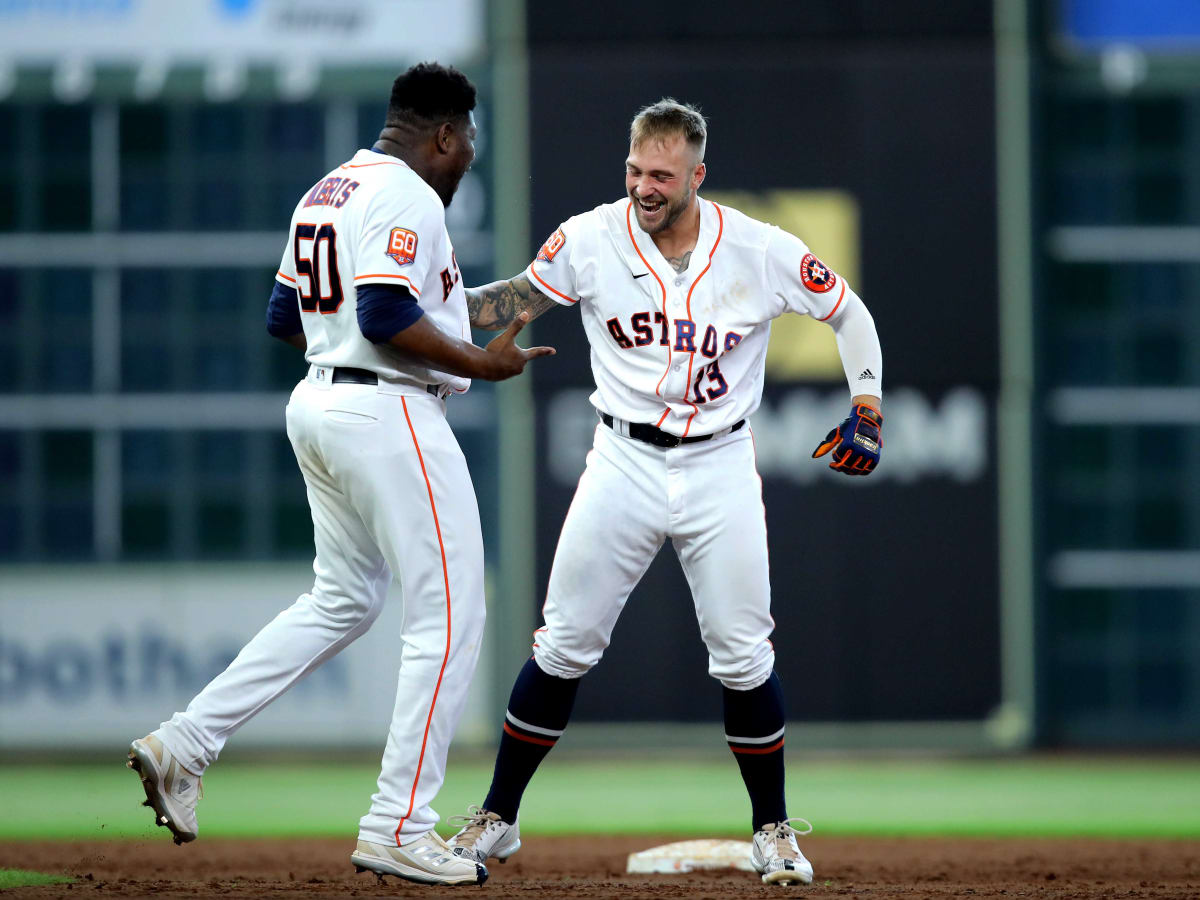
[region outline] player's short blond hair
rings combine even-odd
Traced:
[[[698,162],[703,161],[707,137],[707,124],[705,118],[697,108],[668,97],[641,109],[632,120],[630,135],[631,146],[636,148],[648,141],[661,142],[680,135],[696,152]]]

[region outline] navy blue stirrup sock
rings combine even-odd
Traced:
[[[523,793],[540,763],[553,747],[566,729],[581,679],[565,679],[546,674],[531,657],[524,665],[513,686],[504,723],[491,786],[483,807],[510,824],[515,822]]]
[[[774,671],[763,685],[748,691],[741,691],[723,688],[724,716],[726,739],[735,756],[752,805],[752,830],[757,830],[766,824],[783,821],[787,818],[784,785],[784,729],[785,719],[782,686]]]

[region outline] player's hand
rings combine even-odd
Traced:
[[[882,415],[879,411],[863,403],[852,405],[850,416],[828,434],[813,452],[813,459],[832,452],[830,468],[848,475],[866,475],[873,471],[879,460],[883,443],[881,435]]]
[[[541,346],[524,349],[516,345],[515,338],[529,321],[529,313],[523,310],[507,327],[503,332],[486,345],[485,351],[492,356],[492,372],[485,376],[487,380],[500,381],[520,374],[529,360],[539,357],[554,355],[556,351],[552,347]]]

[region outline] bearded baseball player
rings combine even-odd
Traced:
[[[480,649],[485,615],[483,549],[477,505],[467,465],[445,417],[446,397],[467,391],[471,377],[497,381],[519,374],[530,359],[554,352],[549,348],[520,349],[513,341],[527,318],[517,315],[485,350],[472,345],[462,281],[445,224],[445,210],[474,157],[476,89],[461,71],[423,62],[395,79],[380,140],[322,177],[296,205],[267,315],[269,333],[306,352],[307,376],[295,387],[286,411],[287,431],[307,487],[316,548],[314,587],[262,629],[188,707],[131,746],[128,765],[138,773],[158,824],[169,828],[178,844],[196,839],[199,780],[234,732],[303,677],[366,632],[379,614],[393,576],[400,580],[405,610],[397,642],[403,646],[395,705],[378,784],[351,860],[360,869],[433,884],[483,883],[488,874],[483,862],[455,855],[433,829],[439,817],[430,806],[443,781],[448,747],[460,717]]]
[[[786,809],[784,786],[784,701],[774,662],[763,493],[747,418],[760,405],[770,321],[787,312],[811,316],[832,326],[852,393],[849,416],[822,440],[813,456],[829,455],[831,468],[846,475],[867,476],[879,461],[881,352],[873,320],[855,291],[792,235],[697,196],[705,175],[706,122],[698,109],[667,99],[639,111],[632,124],[624,199],[570,218],[549,238],[523,275],[467,291],[467,303],[476,326],[502,329],[523,311],[535,316],[557,305],[579,308],[590,345],[596,390],[590,397],[601,419],[557,547],[543,611],[545,621],[511,693],[490,791],[449,843],[466,860],[505,859],[520,848],[518,811],[523,792],[541,761],[565,731],[581,677],[599,661],[627,598],[666,539],[671,539],[690,585],[712,675],[723,684],[725,732],[749,794],[752,810],[752,863],[766,883],[812,882],[813,869],[798,847],[796,833]]]

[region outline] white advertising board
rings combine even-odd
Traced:
[[[292,61],[309,65],[336,64],[368,65],[432,59],[461,63],[478,55],[484,43],[484,0],[0,0],[0,54],[7,63],[55,62],[67,59],[103,63],[137,62],[152,59],[170,63],[203,61],[218,58],[248,62]]]
[[[311,585],[311,569],[302,563],[288,566],[169,566],[0,569],[0,749],[44,747],[64,751],[122,745],[158,726],[224,668],[249,638]],[[395,697],[403,608],[395,585],[382,614],[367,634],[307,677],[236,734],[231,742],[245,746],[383,747]],[[480,676],[473,685],[456,746],[486,743],[495,738],[496,718],[489,714],[488,688]],[[488,673],[486,643],[478,674]]]

